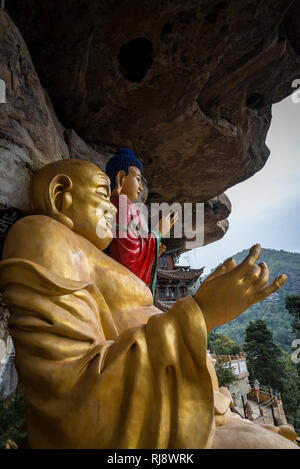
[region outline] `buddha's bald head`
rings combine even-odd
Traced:
[[[116,209],[110,201],[110,182],[108,176],[97,166],[89,162],[78,160],[61,160],[49,164],[40,169],[33,177],[31,187],[31,205],[35,213],[51,217],[64,224],[77,233],[86,238],[100,249],[104,249],[110,242],[112,238],[111,225]]]

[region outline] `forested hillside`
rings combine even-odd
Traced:
[[[259,319],[265,320],[266,324],[273,332],[274,341],[279,345],[282,350],[289,352],[291,351],[291,344],[295,336],[291,327],[292,318],[285,308],[284,299],[287,295],[294,294],[300,294],[300,254],[288,252],[282,250],[262,249],[259,262],[264,261],[267,265],[270,271],[270,280],[283,273],[287,275],[288,279],[283,287],[268,298],[261,302],[252,306],[239,317],[227,324],[215,329],[215,332],[221,333],[231,338],[239,344],[243,343],[245,335],[245,330],[249,322]],[[249,251],[245,250],[234,255],[235,262],[240,263],[247,255]]]

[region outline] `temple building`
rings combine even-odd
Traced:
[[[189,266],[176,266],[175,264],[174,253],[167,253],[160,256],[157,274],[157,282],[155,298],[155,304],[163,310],[168,310],[172,305],[177,300],[193,293],[194,288],[197,281],[203,273],[204,267],[200,269],[193,269]]]

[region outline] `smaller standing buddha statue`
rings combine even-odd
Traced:
[[[158,225],[152,232],[148,232],[148,226],[143,214],[135,203],[143,190],[142,182],[143,168],[142,163],[130,149],[122,148],[109,161],[106,166],[106,174],[110,177],[112,195],[111,201],[118,210],[116,217],[116,231],[115,236],[110,245],[109,250],[109,255],[131,271],[148,285],[154,294],[156,282],[157,260],[159,256],[165,248],[160,242],[161,238],[167,235],[179,216],[173,213],[161,219]]]

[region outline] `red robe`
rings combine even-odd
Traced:
[[[159,234],[148,233],[148,228],[143,215],[135,204],[130,201],[126,195],[120,195],[110,199],[118,210],[116,218],[116,233],[109,247],[109,255],[117,261],[126,267],[147,284],[151,289],[155,284],[155,278],[158,249],[160,239]]]

